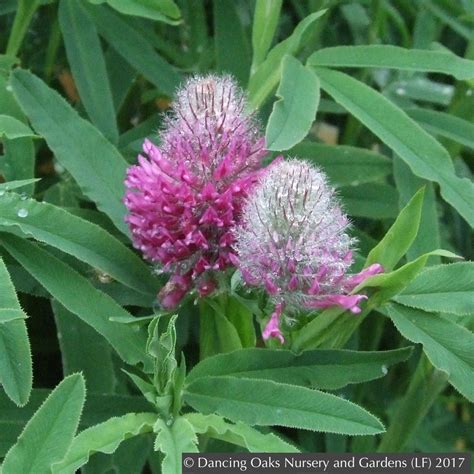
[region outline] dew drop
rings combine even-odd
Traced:
[[[386,375],[388,373],[388,369],[386,365],[382,365],[381,369],[383,374]]]
[[[11,85],[7,85],[6,88],[7,91],[9,92],[13,92],[13,89]]]
[[[401,96],[405,95],[406,94],[406,90],[404,88],[400,87],[399,86],[396,90],[396,93]]]
[[[173,424],[174,420],[173,421],[173,417],[171,417],[166,421],[166,425],[169,427]]]
[[[17,212],[17,216],[21,218],[24,218],[28,216],[28,210],[24,208],[20,208]]]
[[[22,193],[20,196],[20,200],[24,201],[28,199],[28,195],[26,193]]]
[[[0,197],[5,195],[6,191],[3,189],[1,189],[0,192]]]
[[[472,89],[468,89],[466,92],[467,97],[468,96],[472,96],[473,92],[473,91]]]

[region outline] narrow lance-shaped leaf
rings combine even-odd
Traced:
[[[462,315],[468,315],[474,313],[474,262],[459,262],[451,264],[435,266],[427,269],[421,273],[404,289],[402,293],[393,298],[394,300],[404,305],[413,307],[428,311],[447,313]]]
[[[111,297],[93,287],[89,281],[66,264],[45,250],[30,242],[16,236],[3,233],[0,237],[0,241],[7,251],[55,298],[66,308],[71,312],[75,314],[105,337],[125,361],[131,364],[135,364],[145,361],[145,335],[141,332],[137,332],[127,325],[112,322],[108,319],[112,316],[119,316],[130,317],[129,313],[115,302]]]
[[[112,96],[103,53],[98,34],[94,24],[84,10],[80,1],[76,0],[61,0],[59,4],[58,16],[68,59],[79,94],[86,110],[92,122],[108,138],[115,143],[118,139],[118,133]]]
[[[451,75],[460,80],[474,78],[474,61],[459,57],[448,51],[435,51],[416,49],[407,49],[391,45],[358,45],[354,46],[339,46],[320,49],[311,55],[308,60],[308,65],[319,66],[342,67],[364,67],[387,68],[400,70],[434,72]]]
[[[216,66],[219,71],[231,73],[237,79],[241,85],[246,85],[249,76],[251,51],[245,28],[240,20],[238,12],[238,4],[232,0],[214,0],[213,5],[214,31]]]
[[[366,266],[376,263],[380,263],[386,271],[391,270],[405,254],[410,247],[416,236],[421,216],[424,194],[424,190],[422,187],[413,197],[401,212],[394,223],[374,249],[372,249],[367,258]]]
[[[180,81],[180,77],[176,70],[155,51],[153,46],[145,36],[131,26],[115,12],[103,6],[99,6],[85,5],[90,16],[94,22],[100,34],[124,59],[162,92],[170,96],[174,93],[176,88]]]
[[[218,355],[202,360],[189,373],[186,380],[188,384],[201,377],[212,376],[229,376],[243,378],[261,379],[290,384],[306,386],[314,388],[334,390],[352,383],[359,383],[375,379],[384,376],[389,366],[407,359],[411,353],[410,347],[391,351],[369,352],[342,350],[331,350],[321,349],[303,352],[299,355],[287,350],[278,350],[254,348],[249,348]]]
[[[265,58],[273,40],[280,16],[282,0],[274,0],[270,2],[266,0],[256,0],[255,5],[252,32],[252,40],[253,54],[251,71],[252,73],[262,63]]]
[[[3,230],[16,232],[18,229],[25,234],[72,255],[80,260],[109,275],[114,279],[142,293],[152,294],[156,292],[157,284],[148,266],[132,251],[114,237],[97,225],[73,215],[61,208],[47,203],[25,198],[15,193],[6,193],[0,200],[0,226]]]
[[[81,118],[72,108],[58,93],[51,89],[40,79],[28,71],[17,69],[12,74],[11,84],[14,93],[21,107],[30,120],[36,131],[43,136],[56,157],[61,163],[73,176],[86,196],[90,197],[112,220],[117,227],[125,233],[128,233],[124,220],[125,210],[122,200],[124,189],[123,184],[127,163],[114,146],[95,128],[87,121]]]
[[[321,81],[321,87],[365,125],[377,136],[397,153],[410,167],[416,175],[439,184],[443,198],[456,209],[467,222],[474,226],[474,209],[472,205],[474,198],[474,184],[467,179],[463,179],[456,176],[450,156],[443,147],[404,112],[383,96],[368,86],[341,72],[320,68],[315,68],[317,74]]]
[[[16,319],[26,319],[27,316],[21,307],[15,292],[15,290],[7,269],[1,257],[0,259],[0,324],[3,323],[9,322]]]
[[[10,191],[19,188],[33,184],[39,181],[41,179],[33,178],[31,179],[8,181],[4,183],[0,183],[0,197],[4,196],[6,192],[6,191]]]
[[[90,456],[96,453],[101,453],[110,454],[114,453],[122,442],[130,438],[147,432],[151,432],[154,424],[157,418],[157,414],[151,413],[129,413],[121,417],[115,417],[81,432],[74,438],[65,458],[60,462],[54,465],[52,471],[53,474],[67,474],[74,472],[89,461]]]
[[[288,155],[298,157],[309,161],[319,167],[321,167],[328,176],[332,185],[339,186],[353,186],[368,182],[376,181],[387,176],[392,173],[392,162],[386,157],[378,153],[362,148],[341,145],[337,146],[329,145],[309,141],[305,141],[288,150]],[[350,173],[346,172],[350,168]]]
[[[0,383],[8,396],[15,404],[22,406],[28,401],[31,392],[33,376],[31,354],[26,325],[23,320],[26,316],[19,303],[7,269],[2,259],[0,258],[0,372]]]
[[[277,425],[317,431],[356,435],[364,435],[380,433],[385,430],[379,420],[359,406],[330,394],[298,386],[278,383],[272,381],[231,377],[208,377],[198,378],[187,386],[184,395],[184,401],[203,414],[217,413],[235,422],[241,421],[248,424],[266,426]]]
[[[396,185],[399,192],[399,207],[401,211],[420,188],[424,187],[425,189],[420,221],[417,234],[412,244],[406,254],[408,260],[412,260],[428,252],[432,251],[441,247],[437,206],[437,200],[433,184],[414,175],[406,163],[402,161],[396,154],[393,158],[393,174]],[[440,257],[434,256],[430,258],[430,263],[440,263]]]
[[[178,24],[181,19],[181,14],[179,8],[173,0],[92,0],[91,3],[99,4],[107,2],[106,3],[119,12],[128,15],[143,17],[156,21],[160,21],[174,25]]]
[[[0,115],[0,139],[4,137],[11,139],[19,138],[24,137],[34,137],[35,135],[33,131],[25,124],[13,117],[6,115]]]
[[[423,344],[424,351],[434,366],[448,374],[448,380],[458,391],[472,402],[474,401],[474,386],[471,382],[474,378],[474,334],[466,329],[456,324],[445,317],[392,303],[384,307],[383,312],[389,316],[402,335],[410,341]]]
[[[164,455],[162,466],[162,472],[169,474],[181,474],[182,453],[187,452],[198,452],[197,445],[197,437],[192,425],[185,417],[179,417],[170,424],[159,418],[154,426],[154,430],[157,434],[154,446],[155,451],[161,451]]]
[[[150,404],[145,400],[143,396],[137,396],[110,394],[104,394],[92,393],[89,391],[87,395],[87,403],[81,418],[79,426],[83,429],[102,423],[113,417],[120,417],[131,412],[146,412],[150,410]],[[11,402],[1,390],[0,393],[0,428],[2,435],[0,438],[0,456],[4,457],[9,448],[15,443],[25,425],[45,400],[52,390],[47,389],[33,389],[28,404],[23,407],[18,407]]]
[[[240,422],[234,424],[226,421],[221,417],[215,414],[205,415],[198,413],[190,413],[184,416],[192,425],[196,433],[201,434],[243,447],[252,452],[300,452],[297,448],[286,442],[273,433],[262,433],[256,429]]]
[[[113,349],[104,338],[91,327],[75,315],[71,313],[56,301],[52,300],[51,305],[60,349],[63,374],[67,375],[78,372],[82,372],[87,381],[88,391],[94,393],[114,393],[118,385],[113,356]],[[88,351],[83,351],[86,346]],[[96,363],[100,359],[100,364]]]
[[[468,147],[474,150],[474,124],[457,116],[443,112],[433,110],[418,108],[406,110],[407,114],[415,120],[429,132],[433,134],[448,138]]]
[[[320,97],[319,80],[310,69],[304,67],[297,59],[287,55],[283,60],[281,81],[276,94],[279,99],[274,103],[272,112],[269,118],[266,131],[266,145],[269,150],[287,150],[301,141],[308,133],[315,118]]]
[[[49,474],[54,463],[63,459],[72,441],[78,425],[85,399],[85,383],[81,374],[74,374],[64,379],[52,392],[27,424],[16,443],[8,452],[2,466],[2,474]]]
[[[283,57],[287,54],[294,55],[300,47],[302,39],[306,33],[318,18],[319,19],[327,10],[322,10],[310,14],[299,23],[293,32],[289,37],[272,48],[264,62],[259,66],[249,80],[248,90],[250,102],[254,107],[258,107],[262,105],[276,87],[278,83],[281,73],[281,65]]]

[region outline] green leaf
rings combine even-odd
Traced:
[[[17,319],[26,319],[27,315],[23,311],[16,295],[15,290],[7,269],[1,257],[0,258],[0,324],[8,322]]]
[[[80,433],[74,438],[65,458],[60,462],[54,465],[52,471],[55,474],[67,474],[75,471],[80,467],[87,463],[91,455],[95,453],[101,453],[110,454],[114,453],[122,442],[130,438],[147,432],[151,432],[154,424],[157,418],[157,414],[151,413],[129,413],[121,417],[115,417],[85,430]]]
[[[421,125],[430,133],[451,139],[473,149],[474,149],[474,124],[466,120],[447,113],[428,109],[417,108],[406,110],[407,114],[415,120]]]
[[[123,233],[128,233],[124,220],[125,208],[122,202],[124,188],[123,184],[127,163],[112,144],[86,120],[82,119],[60,95],[48,87],[45,83],[28,71],[17,69],[12,74],[11,84],[15,95],[22,108],[30,120],[34,128],[44,137],[55,156],[72,175],[81,187],[82,191],[97,204],[98,208],[106,213]]]
[[[176,88],[180,81],[180,77],[173,67],[167,62],[155,51],[153,46],[149,41],[141,32],[130,25],[119,15],[108,9],[102,6],[87,6],[87,10],[96,25],[100,35],[133,67],[162,92],[170,96],[174,94]]]
[[[414,175],[406,163],[402,161],[396,154],[393,158],[393,173],[396,186],[399,192],[399,208],[403,209],[414,195],[421,187],[425,188],[423,203],[418,231],[413,243],[407,251],[406,255],[408,260],[412,260],[426,253],[434,250],[440,248],[440,229],[437,206],[437,199],[433,184]],[[436,263],[440,263],[440,257],[434,256],[429,259],[431,264]]]
[[[243,86],[247,84],[250,68],[250,61],[251,55],[250,46],[245,29],[240,19],[238,9],[238,4],[232,0],[214,0],[213,5],[214,27],[214,39],[216,62],[217,69],[221,72],[231,73],[239,82]]]
[[[13,402],[20,406],[26,405],[31,392],[33,375],[32,368],[31,351],[25,321],[17,319],[0,324],[0,382],[5,392]]]
[[[276,0],[269,2],[266,0],[256,0],[254,14],[252,32],[252,45],[253,49],[252,68],[252,73],[263,62],[272,43],[277,28],[281,10],[282,0]]]
[[[362,288],[373,287],[377,287],[382,288],[370,300],[371,306],[376,306],[381,304],[404,289],[408,284],[424,268],[429,257],[434,255],[442,257],[453,258],[462,258],[457,255],[447,250],[438,249],[424,254],[391,272],[383,273],[369,277],[351,291],[357,294]]]
[[[228,352],[242,348],[242,342],[235,326],[227,318],[225,313],[219,304],[208,298],[206,299],[201,299],[199,303],[200,309],[200,360],[222,352]]]
[[[405,254],[415,239],[420,221],[424,195],[424,190],[422,187],[413,197],[401,212],[396,220],[380,242],[372,249],[367,258],[366,263],[366,267],[374,263],[378,263],[383,266],[385,271],[391,270]]]
[[[299,450],[292,445],[284,441],[276,435],[272,433],[262,433],[256,429],[240,422],[234,424],[226,421],[221,417],[215,414],[205,415],[198,413],[190,413],[183,416],[192,424],[194,431],[198,434],[203,434],[209,437],[227,442],[244,448],[251,452],[299,452]]]
[[[387,314],[404,337],[412,342],[421,343],[427,356],[435,367],[447,373],[449,381],[458,391],[472,402],[474,398],[474,386],[472,382],[474,378],[474,334],[444,317],[395,304],[384,305],[383,312]]]
[[[304,37],[316,20],[325,14],[326,10],[322,10],[310,14],[299,23],[293,32],[290,37],[281,42],[271,49],[266,59],[256,70],[249,80],[248,91],[250,102],[256,109],[262,105],[276,87],[280,78],[282,58],[286,55],[292,55],[296,54],[300,47]]]
[[[427,311],[449,313],[461,315],[468,315],[473,313],[474,291],[474,262],[460,262],[451,264],[435,266],[427,269],[418,275],[402,292],[394,298],[395,301],[404,305],[420,309]]]
[[[169,426],[163,419],[158,419],[154,427],[154,431],[158,433],[154,445],[155,451],[159,450],[165,455],[162,464],[162,472],[168,474],[181,474],[182,457],[182,453],[187,452],[198,452],[197,445],[197,437],[193,427],[189,421],[183,417],[179,417]]]
[[[239,297],[235,294],[231,294],[226,296],[225,315],[235,328],[236,329],[240,339],[242,347],[255,347],[256,341],[255,326],[253,316],[254,314],[249,306],[245,304],[245,300]]]
[[[411,353],[411,348],[405,348],[391,351],[373,352],[368,352],[344,350],[328,350],[322,349],[303,352],[297,355],[288,350],[249,348],[210,357],[198,363],[189,373],[186,380],[188,384],[205,376],[229,376],[243,378],[261,379],[313,388],[332,390],[338,389],[352,383],[360,383],[379,378],[385,375],[389,366],[407,359]]]
[[[67,375],[81,371],[86,380],[89,393],[114,393],[117,387],[117,381],[112,356],[113,350],[106,340],[92,328],[67,310],[53,299],[51,303],[53,311],[61,355],[63,374]],[[87,346],[87,351],[82,350]],[[99,359],[101,364],[96,364]]]
[[[383,93],[387,96],[391,98],[392,102],[406,104],[411,107],[413,106],[413,101],[419,101],[444,106],[449,106],[452,101],[454,93],[454,87],[446,84],[421,77],[413,77],[407,79],[391,83],[385,87]]]
[[[266,145],[269,150],[277,151],[286,150],[298,143],[307,135],[315,118],[320,96],[319,81],[312,71],[306,68],[295,58],[287,55],[283,59],[281,80],[276,95],[279,99],[274,103],[272,112],[269,118],[266,130]]]
[[[100,1],[94,0],[93,3],[104,3],[104,1],[110,6],[119,12],[123,14],[142,17],[175,25],[181,22],[181,14],[179,9],[175,2],[171,0],[105,0]]]
[[[18,180],[12,181],[8,181],[4,183],[0,183],[0,197],[4,196],[4,192],[30,185],[40,181],[40,179],[33,178],[33,179]]]
[[[81,374],[74,374],[64,379],[48,397],[28,423],[16,443],[8,452],[2,466],[2,474],[49,474],[53,464],[61,460],[65,455],[72,441],[78,426],[85,399],[85,383]]]
[[[33,376],[32,369],[31,351],[25,322],[22,320],[27,317],[20,305],[6,267],[2,259],[0,257],[0,383],[8,396],[15,404],[22,406],[26,404],[31,393]]]
[[[3,141],[4,150],[3,165],[3,174],[6,181],[29,179],[34,177],[35,167],[35,150],[32,138],[27,137],[11,139],[5,138]],[[27,121],[12,93],[8,84],[8,75],[0,71],[0,112],[21,122],[27,127]],[[33,191],[33,186],[27,186],[24,192],[30,195]],[[34,133],[29,131],[29,134]]]
[[[80,427],[84,429],[107,420],[112,417],[125,415],[130,412],[145,412],[150,410],[150,404],[141,396],[135,396],[108,394],[96,394],[88,392],[87,401],[81,418]],[[28,404],[20,409],[8,399],[4,393],[0,391],[0,432],[3,434],[0,437],[0,457],[3,457],[8,450],[16,441],[27,422],[44,401],[51,391],[46,389],[33,389]]]
[[[124,361],[133,364],[144,361],[145,338],[143,333],[135,331],[127,325],[109,321],[109,316],[131,316],[128,312],[120,306],[110,297],[93,287],[89,281],[69,266],[38,246],[16,236],[7,234],[0,234],[0,241],[7,251],[55,298],[66,308],[92,327],[109,341]]]
[[[397,216],[398,208],[398,194],[396,188],[390,185],[375,183],[370,183],[357,186],[339,187],[339,192],[346,211],[350,216],[365,217],[375,219],[394,218]]]
[[[19,229],[23,233],[73,256],[99,270],[127,286],[141,293],[150,294],[156,294],[157,283],[147,265],[131,250],[114,237],[97,225],[75,216],[59,207],[32,199],[27,199],[14,193],[9,193],[0,198],[0,226],[3,230],[15,232]]]
[[[321,87],[350,112],[402,158],[417,176],[436,182],[440,185],[443,198],[455,208],[470,224],[474,226],[474,211],[472,204],[474,197],[474,184],[467,179],[458,178],[455,174],[453,165],[450,156],[444,148],[400,109],[379,93],[362,83],[341,72],[319,68],[315,69],[321,81]]]
[[[381,433],[385,430],[379,420],[359,406],[330,394],[302,387],[263,380],[228,377],[204,377],[196,380],[187,386],[184,393],[184,400],[195,409],[205,414],[217,413],[235,422],[241,421],[250,425],[277,425],[319,431],[356,435]]]
[[[392,173],[392,162],[385,156],[366,149],[349,146],[338,146],[328,145],[307,141],[299,144],[287,152],[289,156],[301,157],[322,168],[329,178],[332,185],[339,186],[353,186],[382,179]]]
[[[380,274],[370,277],[364,281],[353,290],[353,294],[359,292],[362,288],[371,287],[377,287],[381,288],[370,300],[371,307],[376,307],[403,290],[416,276],[425,266],[430,256],[441,256],[451,258],[459,258],[458,256],[448,251],[439,249],[434,251],[429,252],[406,264],[394,271]]]
[[[24,137],[34,137],[36,136],[30,128],[22,122],[13,117],[6,115],[0,115],[0,138],[5,137],[9,139],[12,139]]]
[[[32,138],[26,138],[6,139],[4,141],[4,174],[7,181],[21,180],[25,181],[34,177],[35,163],[35,150]],[[33,190],[33,186],[25,186],[24,192],[27,194],[32,194]]]
[[[408,49],[390,45],[361,45],[359,46],[339,46],[321,49],[312,54],[308,60],[308,64],[314,66],[347,67],[365,67],[386,68],[412,71],[435,72],[451,75],[460,80],[474,78],[474,62],[457,56],[449,51],[436,51]]]
[[[61,0],[59,4],[58,16],[68,59],[81,100],[93,124],[108,138],[113,142],[118,142],[118,133],[112,96],[103,53],[98,34],[94,24],[84,10],[80,1],[76,0]]]

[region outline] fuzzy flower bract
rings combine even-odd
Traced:
[[[351,249],[355,242],[347,233],[349,222],[323,172],[303,161],[292,160],[279,162],[270,166],[245,203],[241,222],[235,229],[236,241],[235,248],[239,261],[239,266],[244,280],[248,285],[263,286],[275,304],[275,309],[263,333],[263,338],[276,337],[284,341],[280,328],[280,319],[283,312],[293,313],[303,309],[320,309],[332,306],[338,306],[356,313],[360,312],[359,303],[367,296],[349,293],[367,277],[382,271],[382,266],[375,264],[355,276],[346,274],[353,261]]]
[[[235,258],[232,249],[234,238],[231,228],[235,225],[245,196],[258,177],[261,159],[265,155],[264,142],[254,118],[246,112],[246,99],[231,77],[210,76],[190,78],[178,92],[176,101],[161,133],[159,147],[148,140],[144,142],[142,155],[138,156],[138,164],[129,168],[125,184],[128,189],[124,201],[129,213],[126,218],[131,231],[134,244],[149,261],[162,265],[162,271],[171,273],[171,278],[159,294],[161,305],[167,309],[175,307],[191,288],[196,287],[201,296],[211,293],[217,285],[212,272],[225,270]]]

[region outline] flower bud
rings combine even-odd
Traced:
[[[351,250],[355,242],[348,234],[349,221],[339,204],[333,188],[329,186],[323,172],[303,161],[292,160],[279,162],[270,166],[248,197],[244,206],[241,222],[235,229],[236,241],[234,248],[238,256],[240,269],[247,284],[264,288],[277,306],[263,334],[263,338],[274,337],[284,340],[277,322],[284,309],[291,314],[304,309],[320,309],[332,306],[339,306],[354,313],[360,312],[359,304],[366,296],[349,294],[352,289],[369,276],[382,271],[381,265],[376,264],[357,275],[347,276],[347,272],[353,260]]]

